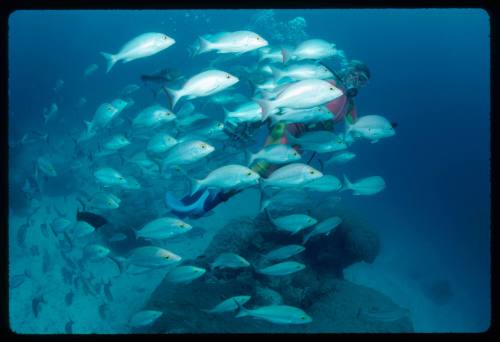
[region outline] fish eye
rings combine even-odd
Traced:
[[[310,170],[309,172],[311,175],[315,174],[314,170]]]
[[[256,37],[257,40],[260,40],[260,37]]]
[[[203,144],[202,143],[201,148],[205,149],[206,147],[207,146]]]
[[[299,318],[301,318],[301,320],[306,320],[306,318],[307,317],[303,316]]]
[[[247,176],[251,176],[252,173],[251,172],[247,172],[246,176],[247,174]]]
[[[226,76],[227,79],[230,79],[231,77],[228,73]]]
[[[329,89],[333,91],[335,89],[333,87],[329,87],[331,88]]]

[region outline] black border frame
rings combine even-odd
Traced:
[[[491,210],[490,239],[491,262],[490,266],[491,284],[491,322],[488,330],[481,333],[410,333],[402,334],[376,333],[310,334],[311,337],[338,338],[361,338],[372,337],[387,339],[418,339],[430,337],[443,338],[454,338],[461,337],[478,339],[482,338],[489,339],[498,334],[497,301],[498,275],[495,271],[498,267],[498,252],[495,247],[498,243],[498,234],[494,228],[497,217],[495,210],[497,202],[495,198],[497,184],[493,175],[496,169],[495,146],[498,144],[494,132],[498,130],[497,117],[498,107],[495,95],[496,77],[495,59],[498,58],[496,51],[496,12],[493,0],[434,1],[424,0],[338,0],[334,1],[322,0],[293,1],[265,0],[214,1],[192,0],[153,0],[129,1],[105,0],[5,0],[0,3],[1,29],[3,33],[0,37],[3,52],[0,56],[1,67],[0,72],[1,80],[0,103],[3,107],[2,123],[0,126],[3,142],[0,150],[5,167],[1,168],[3,193],[1,203],[3,229],[2,281],[0,285],[2,295],[1,312],[2,316],[1,329],[4,338],[21,340],[44,339],[49,341],[67,338],[73,340],[89,339],[132,338],[139,337],[170,339],[175,337],[196,338],[220,338],[246,335],[244,334],[212,334],[208,337],[203,334],[184,334],[180,335],[112,334],[108,335],[88,334],[75,334],[71,335],[57,334],[17,334],[10,329],[9,316],[8,262],[9,258],[8,241],[8,152],[8,23],[9,15],[16,10],[31,10],[112,9],[231,9],[286,8],[290,9],[311,8],[319,9],[323,8],[342,9],[350,8],[363,9],[385,9],[458,8],[481,8],[489,14],[490,23],[490,97],[491,101],[490,124],[490,172]],[[282,334],[281,338],[293,338],[292,334]],[[264,334],[251,334],[249,338]]]

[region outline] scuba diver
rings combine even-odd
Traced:
[[[307,131],[318,130],[328,130],[333,131],[335,125],[343,119],[347,121],[351,124],[357,120],[357,114],[354,99],[358,93],[358,89],[365,86],[370,78],[370,72],[368,67],[362,62],[355,60],[351,60],[338,73],[330,69],[335,78],[328,81],[343,91],[343,95],[325,105],[333,115],[333,119],[314,124],[292,123],[288,124],[284,123],[275,124],[272,128],[265,142],[265,146],[272,144],[287,144],[286,131],[293,136],[299,136]],[[179,200],[173,196],[171,192],[166,193],[165,201],[168,208],[170,208],[171,212],[181,218],[188,217],[197,218],[205,215],[222,202],[226,201],[243,190],[234,190],[225,192],[215,189],[201,189],[192,195],[188,195]],[[280,166],[274,165],[264,161],[258,161],[250,168],[263,177],[267,177]],[[315,154],[314,152],[308,163],[310,163]],[[295,146],[296,150],[301,147]]]

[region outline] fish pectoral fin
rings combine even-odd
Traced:
[[[376,143],[380,140],[378,139],[374,140],[372,140],[371,143],[372,144]]]

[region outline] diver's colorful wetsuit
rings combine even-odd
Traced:
[[[327,80],[331,83],[343,91],[343,95],[325,105],[333,115],[332,120],[325,121],[311,125],[296,123],[289,124],[279,123],[273,126],[271,131],[266,140],[265,146],[272,144],[286,144],[287,140],[285,130],[294,136],[299,136],[307,131],[316,130],[333,130],[335,123],[339,122],[344,118],[352,124],[357,118],[357,115],[353,97],[348,95],[346,90],[334,80]],[[179,201],[173,197],[169,192],[166,196],[166,202],[172,212],[182,218],[185,216],[198,217],[203,215],[212,209],[220,203],[226,201],[233,196],[242,190],[236,190],[224,192],[213,190],[202,189],[192,195],[188,195]],[[258,161],[251,169],[258,173],[263,177],[267,177],[279,166],[263,161]],[[299,147],[294,147],[299,151]]]

